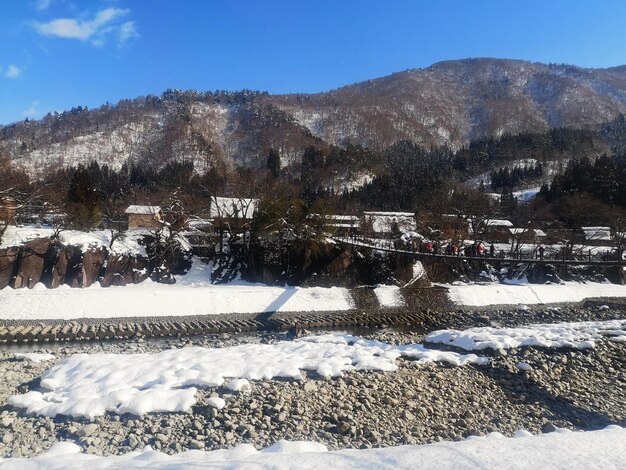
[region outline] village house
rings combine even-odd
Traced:
[[[329,214],[325,215],[317,214],[309,214],[306,218],[318,222],[322,222],[323,227],[329,231],[338,235],[353,235],[359,230],[360,224],[360,219],[358,216]]]
[[[159,227],[162,221],[162,211],[159,206],[141,205],[130,205],[125,211],[125,213],[128,217],[128,230],[139,229],[154,229]]]
[[[416,231],[417,226],[414,214],[409,212],[385,212],[369,211],[363,213],[363,222],[361,226],[363,233],[379,236],[394,235],[399,235],[408,232]]]
[[[245,230],[249,228],[258,207],[258,199],[236,198],[212,196],[210,200],[209,212],[209,216],[216,230],[239,231]]]
[[[515,228],[513,227],[509,229],[510,234],[509,243],[512,245],[538,245],[545,244],[547,239],[547,234],[543,230],[534,228]]]
[[[507,242],[508,244],[510,232],[509,230],[513,227],[513,223],[508,220],[504,219],[491,219],[487,221],[487,226],[484,235],[485,240],[492,242]]]
[[[598,226],[590,226],[588,227],[583,227],[578,231],[576,232],[574,241],[576,244],[596,246],[611,246],[613,239],[610,227]]]
[[[441,229],[442,237],[446,239],[457,240],[465,240],[469,235],[469,223],[466,217],[462,215],[452,214],[442,214],[441,219]]]
[[[17,207],[17,202],[12,198],[7,197],[0,199],[0,225],[16,225]]]

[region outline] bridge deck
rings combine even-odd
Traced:
[[[372,244],[356,240],[332,237],[334,241],[341,244],[387,252],[408,255],[421,260],[431,259],[450,260],[478,260],[486,262],[500,262],[535,264],[570,265],[601,266],[609,267],[612,266],[626,266],[626,263],[622,260],[612,260],[604,261],[593,259],[584,260],[578,259],[561,259],[544,257],[543,259],[531,257],[527,258],[522,257],[518,258],[494,257],[484,256],[468,257],[461,255],[450,255],[442,254],[422,253],[409,250],[404,250],[393,247],[389,241],[389,245],[383,244]]]

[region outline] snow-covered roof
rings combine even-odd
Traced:
[[[363,214],[367,216],[389,216],[389,217],[393,216],[397,216],[414,217],[414,213],[410,212],[394,212],[372,211],[364,211]]]
[[[540,229],[518,228],[509,228],[510,233],[514,235],[518,235],[526,233],[532,231],[535,237],[545,237],[547,236],[545,232],[544,231]]]
[[[492,227],[513,227],[513,223],[508,220],[502,219],[489,219],[486,221],[486,225]]]
[[[258,203],[258,199],[237,198],[212,196],[210,203],[210,218],[217,218],[250,219],[252,219],[257,209]]]
[[[593,226],[591,227],[580,227],[583,232],[586,240],[612,240],[610,227]]]
[[[160,206],[140,205],[131,205],[127,207],[124,213],[126,214],[141,215],[154,215],[158,214],[161,210]]]
[[[331,220],[342,221],[359,221],[359,217],[358,216],[348,215],[327,215],[326,218]]]

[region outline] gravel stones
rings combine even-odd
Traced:
[[[51,364],[14,362],[9,354],[0,352],[0,456],[29,456],[42,451],[63,440],[72,440],[91,453],[104,455],[125,453],[149,445],[169,454],[189,449],[216,449],[247,442],[260,449],[282,439],[319,441],[331,448],[361,448],[462,439],[495,431],[510,435],[523,428],[533,433],[550,432],[559,427],[574,429],[592,429],[626,422],[626,344],[602,340],[596,348],[584,351],[530,348],[508,351],[507,356],[493,357],[492,365],[452,367],[440,364],[420,364],[404,359],[398,359],[399,370],[393,373],[359,371],[328,381],[310,373],[300,381],[277,380],[253,382],[249,390],[231,391],[227,386],[199,390],[196,395],[198,401],[190,413],[172,413],[137,416],[108,414],[90,422],[65,417],[47,418],[27,415],[6,405],[8,397],[37,387],[37,379]],[[459,328],[484,325],[488,321],[507,326],[552,321],[623,318],[624,310],[612,304],[609,310],[583,306],[562,307],[558,310],[542,307],[520,312],[497,308],[444,316],[445,326]],[[52,352],[60,359],[79,352],[154,352],[193,344],[211,347],[230,346],[244,342],[272,342],[289,338],[284,335],[258,333],[244,336],[229,335],[177,340],[62,344],[53,349],[39,348],[36,352]],[[394,344],[422,341],[424,333],[372,330],[362,336]],[[527,363],[533,369],[519,370],[519,363]]]

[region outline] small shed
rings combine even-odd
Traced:
[[[130,205],[125,211],[125,213],[128,217],[128,229],[153,229],[158,228],[162,221],[162,211],[159,206],[143,205]]]
[[[416,231],[417,227],[414,213],[408,212],[386,212],[368,211],[363,213],[363,220],[362,227],[364,232],[370,232],[374,235],[386,235],[399,234]]]
[[[216,229],[240,230],[248,228],[253,219],[258,207],[259,199],[224,197],[212,196],[210,200],[209,215]]]
[[[0,200],[0,225],[15,225],[16,221],[17,211],[17,202],[13,198],[5,197]]]

